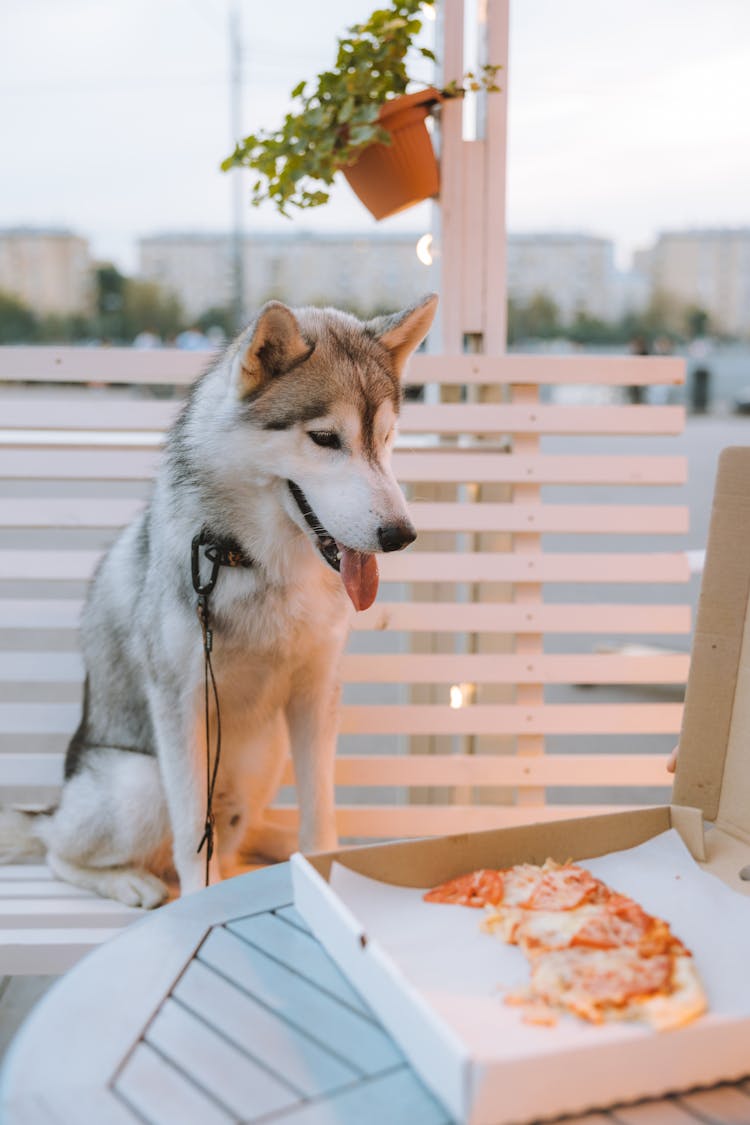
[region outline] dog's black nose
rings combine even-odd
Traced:
[[[386,526],[378,529],[378,538],[382,551],[387,552],[397,551],[407,546],[415,540],[417,536],[416,530],[411,524],[406,522]]]

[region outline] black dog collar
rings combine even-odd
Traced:
[[[217,581],[220,566],[251,568],[254,564],[253,559],[246,554],[240,544],[232,537],[221,537],[214,534],[205,526],[192,540],[191,553],[191,567],[193,588],[197,594],[205,596],[212,591]],[[211,571],[208,579],[204,583],[201,579],[200,567],[201,563],[201,548],[205,557],[211,564]]]

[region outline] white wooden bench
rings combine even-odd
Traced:
[[[405,404],[395,470],[407,488],[420,538],[411,551],[383,557],[380,600],[357,620],[344,670],[346,684],[337,770],[339,831],[344,839],[416,836],[551,818],[592,810],[592,800],[550,805],[546,788],[647,787],[665,784],[662,754],[596,752],[597,735],[678,734],[681,703],[655,700],[638,686],[685,683],[687,654],[544,652],[544,638],[570,635],[667,641],[690,631],[689,609],[670,594],[659,603],[661,587],[686,582],[690,573],[684,551],[642,548],[641,537],[685,534],[688,519],[681,503],[650,503],[655,486],[679,487],[687,477],[684,457],[649,449],[650,442],[683,429],[681,406],[628,406],[591,396],[592,405],[557,405],[544,388],[676,384],[684,378],[682,361],[669,358],[416,356],[409,382],[431,385],[424,401]],[[164,432],[179,407],[179,395],[207,361],[205,356],[168,350],[0,347],[0,794],[4,801],[42,804],[54,800],[62,775],[62,754],[78,719],[82,666],[76,647],[76,626],[87,579],[106,545],[144,502]],[[0,974],[59,972],[138,913],[54,881],[43,865],[0,867]],[[626,702],[545,702],[544,685],[633,685],[634,697]],[[575,550],[543,550],[543,535],[639,538],[637,550]],[[545,753],[547,737],[580,735],[580,752]],[[554,502],[560,486],[584,489],[585,500]],[[543,443],[553,435],[571,441],[572,449],[549,452]],[[572,592],[572,601],[543,600],[545,588]],[[637,452],[618,450],[628,434],[639,436]],[[293,823],[294,807],[281,803],[278,820]],[[591,439],[607,437],[606,450],[588,451]],[[591,486],[601,487],[606,502],[591,503]],[[624,587],[638,591],[635,603],[621,595]]]

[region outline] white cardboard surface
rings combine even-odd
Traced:
[[[666,919],[693,953],[708,996],[710,1012],[687,1028],[661,1034],[639,1024],[594,1026],[565,1015],[554,1028],[524,1025],[519,1010],[502,1003],[502,992],[528,980],[527,962],[521,951],[478,929],[483,911],[422,901],[422,891],[376,882],[335,863],[329,886],[313,872],[333,901],[343,906],[368,945],[342,967],[368,998],[423,1077],[458,1119],[490,1125],[533,1120],[542,1116],[582,1110],[750,1073],[750,975],[746,970],[750,931],[750,901],[698,867],[673,829],[632,849],[581,863],[614,889],[632,895],[646,910]],[[339,949],[335,926],[320,934],[318,926],[330,910],[313,897],[302,911],[334,957]],[[403,1002],[400,1007],[391,994],[387,1012],[377,1007],[378,980],[397,978],[403,981]],[[456,1043],[452,1069],[443,1056],[439,1067],[430,1045]],[[416,992],[422,1001],[417,1019],[408,997]]]

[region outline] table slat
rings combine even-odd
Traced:
[[[203,1021],[171,997],[165,1001],[146,1033],[145,1040],[194,1080],[217,1102],[241,1118],[246,1116],[249,1105],[257,1117],[295,1105],[299,1100],[298,1094]]]
[[[312,934],[304,919],[297,909],[293,905],[289,905],[276,910],[274,913],[307,934]]]
[[[714,1089],[700,1091],[682,1096],[678,1099],[681,1105],[704,1121],[717,1125],[747,1125],[750,1121],[750,1096],[741,1089],[725,1085]]]
[[[350,1084],[358,1077],[357,1072],[344,1060],[338,1057],[270,1011],[210,968],[196,960],[192,962],[171,994],[272,1071],[282,1074],[289,1084],[303,1097],[315,1097]]]
[[[358,995],[322,947],[313,937],[301,932],[294,926],[270,914],[261,914],[228,923],[228,929],[260,949],[269,956],[292,967],[304,977],[369,1018],[370,1014]]]
[[[369,1020],[320,990],[298,974],[275,961],[224,928],[218,927],[213,930],[200,949],[199,958],[297,1027],[314,1035],[316,1039],[354,1066],[363,1074],[376,1073],[401,1061],[401,1056],[386,1034]]]
[[[147,1044],[141,1043],[136,1048],[117,1080],[115,1090],[151,1125],[174,1125],[177,1121],[187,1125],[194,1123],[202,1125],[235,1125],[235,1118],[217,1106],[214,1101]]]
[[[415,1076],[405,1065],[388,1073],[363,1082],[322,1102],[305,1104],[274,1119],[280,1125],[343,1125],[350,1122],[359,1125],[450,1125],[450,1120],[446,1112],[427,1092]]]
[[[663,1099],[632,1106],[616,1107],[616,1119],[617,1125],[695,1125],[699,1121],[703,1121],[673,1099]]]

